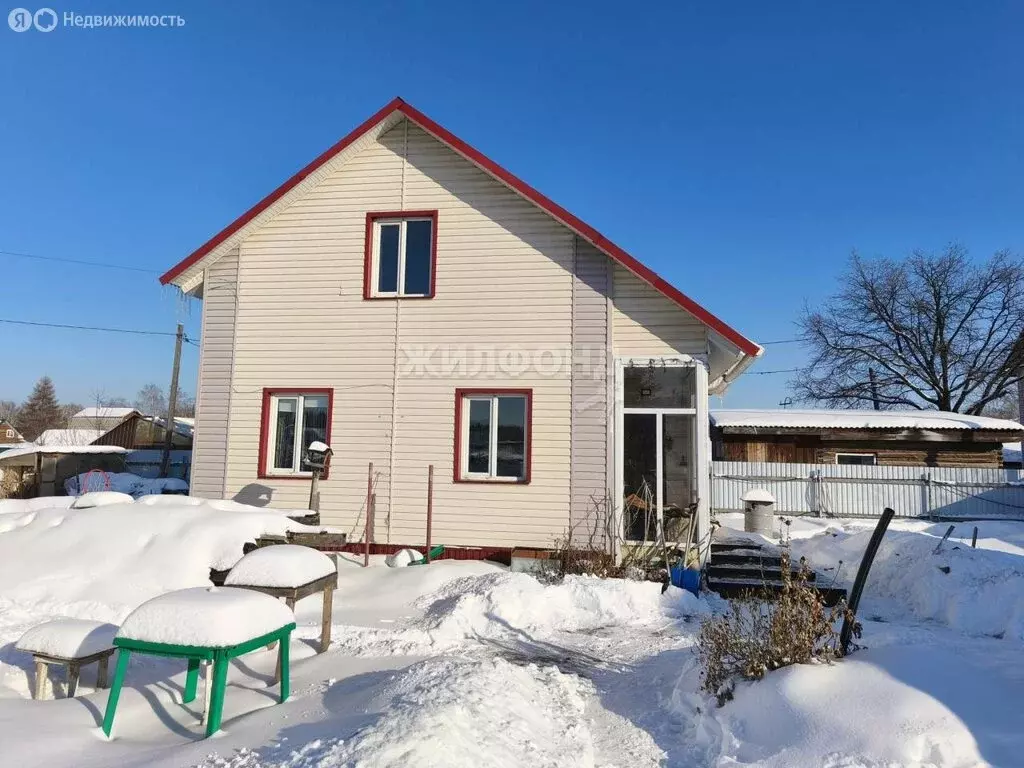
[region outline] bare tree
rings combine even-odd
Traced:
[[[134,407],[143,414],[161,416],[165,415],[167,410],[167,402],[166,397],[161,387],[153,383],[145,385],[141,388],[136,396]]]
[[[876,398],[880,408],[937,409],[978,415],[1008,395],[1016,383],[1024,355],[1024,262],[1004,251],[981,263],[971,261],[963,248],[954,244],[938,255],[916,251],[904,262],[890,259],[865,260],[854,253],[840,291],[816,310],[807,309],[799,322],[812,356],[807,370],[792,386],[800,399],[844,407],[869,406]]]
[[[16,422],[20,409],[20,405],[16,402],[12,400],[0,400],[0,421],[4,421],[12,425]]]
[[[177,391],[176,410],[176,416],[192,418],[195,416],[196,408],[195,398],[191,395],[183,390],[179,387]]]

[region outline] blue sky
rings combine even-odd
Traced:
[[[958,3],[667,3],[636,8],[620,3],[393,3],[376,1],[343,3],[179,2],[85,2],[53,9],[81,14],[175,13],[187,23],[174,29],[78,29],[17,33],[0,26],[0,69],[5,87],[0,112],[0,250],[108,262],[152,271],[132,272],[1,256],[0,318],[171,331],[179,318],[197,338],[199,307],[158,286],[156,277],[397,94],[590,223],[748,336],[760,341],[792,338],[799,310],[832,292],[849,253],[902,255],[914,248],[937,249],[956,239],[981,258],[1000,248],[1024,252],[1024,45],[1024,5],[1012,2]],[[132,398],[143,383],[169,379],[172,339],[0,325],[0,398],[22,399],[40,374],[53,376],[60,398],[89,403],[95,391]],[[787,395],[787,375],[751,375],[739,382],[724,399],[727,406],[773,406]],[[798,345],[772,345],[754,372],[793,368],[804,359]],[[198,350],[186,346],[182,385],[194,392]]]

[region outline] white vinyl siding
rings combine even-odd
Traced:
[[[509,349],[532,358],[547,350],[567,355],[571,347],[573,233],[418,128],[402,122],[323,179],[322,183],[242,241],[227,495],[284,507],[305,507],[309,483],[257,477],[262,387],[334,387],[331,477],[321,484],[321,520],[361,537],[368,462],[374,462],[376,505],[375,542],[423,542],[428,464],[435,464],[434,540],[451,545],[549,546],[567,530],[569,499],[570,389],[568,364],[550,376],[531,370],[508,375],[486,363]],[[456,387],[533,388],[532,476],[530,484],[454,484],[454,424]],[[369,301],[362,299],[366,212],[438,209],[436,297],[421,302]],[[409,365],[407,356],[435,349],[433,375],[423,376]],[[445,365],[445,360],[485,361],[476,375]]]
[[[571,488],[570,515],[574,540],[582,545],[603,546],[605,530],[603,515],[607,515],[611,492],[609,434],[610,413],[609,390],[610,379],[608,346],[611,338],[609,323],[609,296],[611,292],[611,260],[589,243],[577,237],[573,292],[573,336]]]
[[[703,323],[685,311],[620,265],[615,264],[613,272],[614,280],[613,339],[616,355],[653,356],[683,354],[704,356],[707,352],[707,328]]]
[[[238,253],[235,249],[207,268],[205,276],[201,327],[202,353],[197,385],[196,414],[198,428],[194,431],[192,464],[190,480],[190,492],[196,496],[218,499],[224,496],[229,436],[228,424],[235,337],[235,320],[237,291]]]

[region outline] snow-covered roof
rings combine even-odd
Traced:
[[[179,435],[191,438],[194,432],[195,418],[179,417],[174,417],[174,432]],[[166,424],[166,417],[152,416],[142,416],[142,418],[155,424],[162,427]]]
[[[92,407],[87,407],[74,414],[73,418],[123,418],[137,412],[135,408],[127,407],[120,407],[94,406]]]
[[[45,430],[35,442],[41,445],[80,446],[88,445],[106,433],[109,430],[99,429],[72,428],[68,429],[55,429]]]
[[[1002,450],[1003,459],[1004,463],[1022,463],[1022,442],[1009,442],[1007,443],[1003,443]]]
[[[796,409],[715,409],[710,412],[712,424],[719,427],[774,428],[883,429],[946,430],[1002,430],[1024,432],[1024,425],[1010,420],[939,411],[900,411]]]
[[[122,454],[129,453],[128,449],[119,446],[99,445],[53,445],[26,443],[21,447],[15,448],[0,454],[0,465],[23,465],[30,466],[33,462],[24,458],[40,454],[78,455],[85,454]]]

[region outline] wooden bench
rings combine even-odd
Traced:
[[[321,620],[320,654],[328,650],[331,640],[333,596],[338,584],[337,566],[335,561],[324,553],[307,546],[281,542],[277,544],[254,548],[238,561],[225,578],[225,586],[255,591],[284,601],[293,614],[298,601],[311,595],[323,592],[323,606]]]
[[[118,628],[114,625],[100,622],[69,618],[60,618],[39,624],[25,632],[16,644],[18,650],[32,654],[35,668],[35,683],[32,696],[39,701],[46,698],[49,667],[60,667],[65,670],[66,696],[71,699],[76,694],[82,666],[97,663],[97,689],[107,688],[109,658],[115,651],[113,640]]]
[[[65,668],[66,690],[66,698],[74,698],[77,689],[81,667],[95,662],[98,664],[96,689],[108,688],[108,670],[109,660],[116,648],[112,647],[106,650],[80,657],[61,657],[42,654],[33,654],[35,665],[35,683],[33,698],[41,701],[46,698],[48,671],[49,666],[56,666]]]
[[[329,647],[331,641],[332,627],[333,596],[338,583],[338,576],[335,572],[297,587],[272,587],[231,582],[230,586],[260,592],[278,598],[283,598],[287,606],[294,612],[296,603],[303,598],[323,592],[323,604],[321,622],[321,632],[319,653],[325,652]]]

